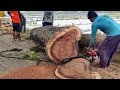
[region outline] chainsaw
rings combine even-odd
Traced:
[[[64,64],[74,59],[79,58],[83,58],[91,62],[92,63],[96,60],[98,59],[98,55],[96,51],[94,50],[92,50],[88,51],[90,50],[85,50],[85,52],[83,53],[84,54],[79,56],[67,58],[63,59],[61,63]]]

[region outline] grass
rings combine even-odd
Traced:
[[[66,16],[68,17],[64,16],[60,16],[59,15],[58,20],[62,20],[66,19],[64,20],[76,19],[80,19],[80,17],[76,16]]]
[[[24,38],[28,38],[30,35],[30,31],[28,30],[26,30],[26,33],[21,33],[21,37]]]

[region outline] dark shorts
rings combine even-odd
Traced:
[[[20,32],[21,32],[21,24],[19,23],[13,23],[13,31]]]
[[[43,26],[48,26],[48,25],[52,26],[53,24],[54,23],[45,22],[44,21]]]

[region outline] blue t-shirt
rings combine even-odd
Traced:
[[[92,34],[90,39],[90,43],[89,46],[92,47],[94,46],[96,35],[97,30],[99,29],[103,32],[108,36],[115,36],[120,34],[120,25],[110,17],[105,15],[104,16],[100,16],[96,17],[92,24],[92,28],[91,26],[92,30],[92,33],[90,34]]]

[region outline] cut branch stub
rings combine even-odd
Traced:
[[[35,40],[41,40],[38,42],[42,42],[42,44],[44,44],[46,52],[50,59],[56,63],[61,63],[61,62],[63,59],[77,56],[78,54],[77,44],[78,42],[81,38],[81,32],[79,28],[75,26],[60,27],[48,26],[46,27],[40,27],[36,34],[30,36],[33,36],[38,35],[35,37],[40,38]],[[46,32],[48,32],[46,33],[50,35],[48,35],[42,34],[42,33]],[[40,29],[40,28],[42,28],[42,32]],[[33,31],[37,32],[34,30],[36,29],[32,30]],[[39,32],[41,33],[40,35]],[[42,37],[42,41],[41,39]],[[44,28],[44,31],[43,29]],[[45,36],[42,36],[43,35]]]

